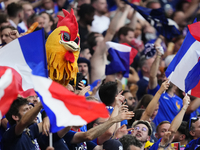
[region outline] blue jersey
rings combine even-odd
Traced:
[[[4,134],[2,140],[2,150],[34,150],[38,149],[37,144],[35,139],[39,136],[39,132],[38,125],[36,124],[34,124],[30,126],[20,135],[18,136],[15,135],[15,127],[16,125],[11,126]]]
[[[185,150],[196,150],[199,146],[200,148],[200,138],[198,138],[198,139],[190,141],[187,145],[186,144]]]
[[[161,137],[157,142],[152,145],[149,150],[157,150],[159,148],[159,144],[161,141]]]
[[[182,99],[179,97],[175,95],[173,97],[169,96],[167,92],[166,92],[162,94],[159,100],[159,109],[157,114],[154,120],[152,121],[155,123],[156,127],[160,122],[165,121],[169,121],[171,123],[174,118],[179,112],[181,109],[183,105],[182,104]],[[148,90],[148,93],[151,94],[155,94],[155,89],[153,90]],[[155,87],[158,89],[159,89],[159,86]]]

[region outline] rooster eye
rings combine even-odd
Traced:
[[[66,41],[70,41],[70,35],[68,33],[64,32],[62,36],[63,40]]]
[[[79,38],[77,36],[76,39],[73,41],[78,44],[79,42]]]

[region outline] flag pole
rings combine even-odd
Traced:
[[[52,141],[52,133],[50,131],[49,136],[49,146],[52,147],[53,147],[53,143],[52,145],[53,142]]]

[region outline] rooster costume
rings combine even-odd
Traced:
[[[65,86],[72,80],[74,79],[74,83],[76,83],[76,75],[78,71],[77,60],[79,56],[80,50],[80,38],[78,32],[78,24],[75,17],[73,10],[72,8],[70,13],[64,9],[63,12],[65,16],[66,17],[58,16],[59,20],[57,26],[57,27],[49,36],[46,43],[47,60],[49,73],[49,77],[53,80]]]

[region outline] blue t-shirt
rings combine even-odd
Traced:
[[[160,122],[165,121],[169,121],[171,123],[174,118],[179,112],[181,109],[183,105],[182,104],[182,99],[179,97],[175,95],[172,97],[169,96],[167,92],[166,92],[162,94],[159,100],[159,109],[157,114],[153,121],[155,123],[156,127]],[[153,90],[148,90],[148,93],[154,95],[155,95],[155,89]],[[155,88],[159,89],[160,88],[159,85]]]
[[[73,138],[75,133],[77,132],[70,130],[63,138],[66,142],[67,145],[70,150],[93,150],[96,146],[96,144],[95,143],[90,141],[91,142],[85,142],[76,144],[72,144],[71,142]]]
[[[200,138],[198,138],[198,139],[190,141],[187,145],[186,144],[185,150],[194,150],[199,147],[200,147]]]
[[[4,134],[2,140],[2,150],[36,150],[37,148],[37,144],[35,140],[39,135],[39,131],[38,126],[37,124],[34,124],[30,126],[20,135],[18,136],[15,135],[15,127],[16,125],[11,126]]]
[[[160,143],[162,138],[160,138],[157,142],[152,145],[149,150],[157,150],[159,146],[159,142]]]

